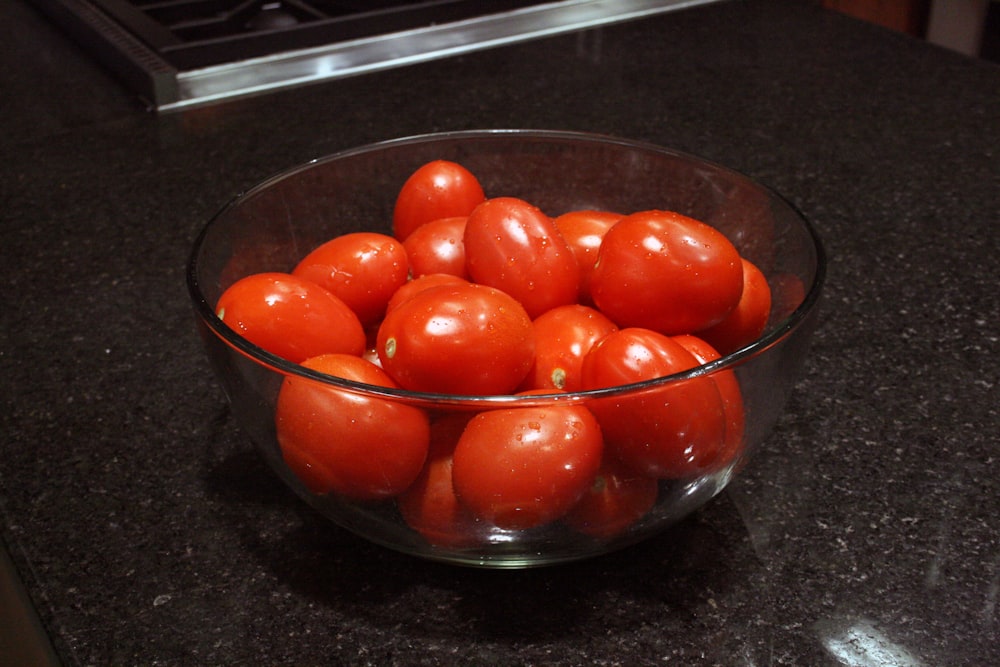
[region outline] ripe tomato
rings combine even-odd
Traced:
[[[468,277],[463,239],[467,216],[437,219],[424,224],[413,231],[403,243],[409,260],[411,276],[415,278],[428,274],[441,273],[451,274],[464,278]]]
[[[427,542],[435,545],[453,547],[471,546],[478,542],[481,523],[458,499],[454,491],[452,474],[454,450],[460,436],[473,414],[449,413],[431,421],[431,442],[427,463],[415,482],[397,498],[397,506],[405,522],[424,537]]]
[[[363,500],[387,498],[403,492],[419,475],[427,456],[429,445],[429,421],[426,413],[418,408],[378,397],[368,397],[358,393],[295,376],[288,376],[282,384],[277,401],[275,420],[278,440],[284,459],[290,470],[315,494],[336,493],[350,498]],[[331,354],[307,359],[302,365],[313,370],[354,381],[385,387],[396,386],[383,371],[358,356]]]
[[[505,394],[514,390],[525,377],[533,362],[535,346],[531,321],[523,307],[509,295],[488,286],[466,283],[453,285],[440,285],[417,293],[388,312],[377,333],[377,347],[382,366],[401,386],[416,391],[472,395]]]
[[[294,275],[311,280],[324,287],[343,300],[357,314],[363,325],[369,325],[378,321],[384,313],[388,300],[396,290],[407,281],[409,270],[405,249],[399,241],[387,235],[370,232],[357,232],[339,236],[319,246],[302,259],[293,271]]]
[[[612,457],[606,457],[591,486],[581,499],[563,519],[565,523],[579,532],[598,539],[607,540],[619,536],[653,508],[658,495],[658,480],[641,475]]]
[[[578,300],[586,305],[592,302],[590,294],[590,278],[597,260],[598,251],[605,234],[611,226],[621,218],[622,214],[605,211],[585,210],[566,213],[554,218],[554,224],[572,250],[577,260],[581,277]]]
[[[343,301],[313,282],[286,273],[259,273],[242,278],[228,288],[219,299],[216,308],[217,316],[235,331],[254,344],[278,356],[295,363],[323,353],[341,352],[359,355],[365,348],[365,335],[361,324],[355,314]]]
[[[554,307],[576,302],[579,288],[579,268],[573,253],[548,216],[535,206],[514,197],[501,197],[488,200],[476,207],[468,217],[464,238],[467,266],[471,280],[497,288],[519,300],[532,318]]]
[[[581,377],[583,359],[594,343],[618,328],[612,321],[595,309],[579,304],[572,304],[554,308],[542,314],[533,321],[536,345],[535,361],[530,372],[522,385],[522,389],[557,389],[569,392],[578,391],[582,386]]]
[[[770,282],[772,297],[772,307],[771,320],[780,321],[791,315],[802,303],[806,295],[804,283],[798,276],[788,273],[783,273],[773,276]]]
[[[526,529],[546,524],[566,514],[589,488],[600,466],[603,449],[600,426],[588,409],[578,405],[500,409],[479,413],[469,422],[454,451],[453,482],[458,497],[478,517],[505,529]]]
[[[739,380],[731,369],[715,372],[710,377],[716,385],[721,399],[725,421],[725,434],[723,443],[713,467],[721,468],[730,463],[742,453],[744,446],[745,412]],[[699,337],[692,335],[681,335],[673,338],[694,356],[699,365],[703,365],[716,360],[721,356],[712,346]]]
[[[709,225],[673,212],[661,211],[643,211],[623,217],[605,234],[591,279],[591,294],[598,308],[622,327],[643,327],[669,335],[689,333],[706,328],[722,320],[738,303],[743,289],[743,271],[739,253],[726,237]]]
[[[766,277],[756,266],[744,258],[742,262],[743,270],[743,291],[737,306],[718,323],[697,333],[698,337],[702,338],[723,355],[729,354],[757,340],[764,331],[771,311],[771,292]]]
[[[600,422],[607,446],[625,463],[644,475],[662,478],[683,478],[703,472],[717,457],[725,435],[725,421],[719,392],[711,377],[696,378],[623,395],[597,399],[587,404]],[[585,389],[606,388],[658,378],[684,371],[699,365],[694,356],[672,338],[647,329],[627,328],[609,334],[591,348],[583,362],[583,384]]]
[[[436,160],[421,166],[406,180],[397,197],[393,214],[393,236],[404,242],[412,232],[422,225],[437,219],[467,215],[486,198],[483,189],[477,178],[463,166],[450,161]]]
[[[448,285],[467,284],[468,281],[455,275],[442,273],[436,273],[425,275],[412,279],[399,288],[390,299],[386,311],[387,313],[414,295],[426,289],[440,285]]]

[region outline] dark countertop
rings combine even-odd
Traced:
[[[998,203],[1000,179],[1000,68],[828,12],[801,0],[724,2],[607,28],[172,115],[152,116],[22,1],[0,3],[0,214],[2,221],[0,372],[3,540],[56,651],[66,664],[416,664],[953,665],[1000,665],[1000,537]],[[589,562],[522,572],[482,572],[424,563],[365,543],[321,520],[279,484],[236,429],[195,335],[182,274],[190,245],[205,220],[232,195],[274,171],[354,145],[415,133],[481,127],[534,127],[593,131],[669,145],[740,169],[788,196],[821,230],[830,258],[827,298],[806,371],[777,429],[743,475],[693,519],[638,547]]]

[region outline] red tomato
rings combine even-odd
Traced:
[[[442,285],[419,292],[388,312],[377,333],[377,348],[383,367],[401,386],[414,391],[472,395],[505,394],[514,390],[526,376],[533,362],[535,345],[531,321],[523,307],[509,295],[486,286],[467,283],[454,285]]]
[[[468,281],[455,275],[442,273],[428,274],[412,279],[399,288],[393,296],[391,297],[387,306],[387,313],[416,294],[431,287],[442,285],[448,285],[467,284]]]
[[[505,529],[525,529],[546,524],[566,514],[590,487],[599,468],[603,449],[600,426],[588,409],[578,405],[547,407],[527,407],[495,410],[479,413],[469,422],[454,451],[453,482],[458,497],[478,517]]]
[[[468,216],[464,238],[467,266],[470,276],[475,282],[498,288],[520,301],[531,317],[535,317],[554,307],[576,302],[579,288],[579,269],[572,251],[561,236],[550,218],[536,207],[522,200],[511,197],[500,197],[485,201]]]
[[[622,214],[604,211],[585,210],[566,213],[555,218],[554,224],[568,244],[576,257],[580,270],[581,279],[578,299],[582,303],[591,303],[590,288],[590,278],[597,260],[598,251],[604,235],[616,221],[622,218]]]
[[[467,216],[460,216],[435,220],[424,224],[413,231],[403,243],[409,260],[411,276],[415,278],[429,274],[442,273],[451,274],[464,278],[468,277],[463,239]]]
[[[721,399],[725,421],[725,435],[722,447],[713,467],[720,468],[730,463],[742,453],[744,446],[745,412],[739,381],[734,372],[727,369],[708,376],[715,382]],[[699,364],[703,365],[719,359],[721,355],[708,343],[695,335],[681,335],[673,338],[693,355]]]
[[[591,294],[598,308],[622,327],[643,327],[669,335],[689,333],[703,329],[722,320],[738,303],[743,289],[743,271],[739,253],[726,237],[709,225],[673,212],[659,211],[644,211],[623,217],[605,234],[591,280]]]
[[[597,399],[588,404],[600,422],[606,444],[625,463],[644,475],[663,478],[682,478],[702,473],[716,460],[725,435],[725,421],[719,392],[711,378],[699,377],[631,394]],[[658,378],[684,371],[699,365],[694,356],[671,338],[650,330],[635,328],[628,328],[611,333],[592,347],[583,363],[583,384],[586,389],[606,388]]]
[[[393,213],[393,235],[401,241],[405,241],[412,232],[422,225],[437,219],[467,215],[486,198],[483,189],[477,178],[463,166],[449,161],[437,160],[428,163],[416,170],[406,181],[398,194]]]
[[[453,452],[460,436],[472,415],[461,413],[450,413],[431,421],[431,443],[427,463],[415,482],[397,498],[397,506],[405,522],[424,537],[431,544],[452,547],[470,546],[477,543],[481,522],[460,502],[455,494],[452,480]]]
[[[757,340],[764,331],[771,311],[771,292],[766,277],[756,266],[744,258],[742,262],[743,270],[743,291],[737,306],[721,321],[712,326],[697,333],[698,337],[703,339],[723,355],[734,352]]]
[[[619,536],[651,510],[658,496],[658,480],[641,475],[613,458],[606,458],[592,485],[581,499],[563,519],[565,523],[579,532],[598,539],[607,540]]]
[[[420,473],[427,456],[429,445],[429,419],[421,409],[382,398],[370,397],[296,376],[287,376],[278,395],[275,420],[278,440],[285,461],[291,471],[315,494],[335,493],[354,499],[380,499],[398,495],[411,485]],[[303,362],[303,366],[327,374],[380,387],[396,387],[390,378],[378,368],[360,357],[340,354],[318,356]]]
[[[795,274],[783,273],[773,276],[770,282],[772,297],[772,308],[771,319],[776,322],[784,319],[792,314],[802,303],[806,295],[806,291],[802,280]]]
[[[612,321],[595,309],[578,304],[555,307],[533,320],[536,345],[535,361],[530,372],[522,385],[522,389],[557,389],[569,392],[581,390],[582,360],[594,343],[618,328]]]
[[[341,352],[359,355],[365,348],[365,335],[361,324],[355,314],[343,301],[313,282],[284,273],[259,273],[242,278],[227,289],[220,298],[216,307],[217,316],[235,331],[254,344],[278,356],[296,363],[323,353]]]
[[[326,288],[350,306],[364,325],[369,325],[378,321],[384,313],[388,300],[396,290],[407,281],[409,270],[405,249],[399,241],[387,235],[369,232],[358,232],[343,235],[326,242],[308,254],[293,271],[294,275],[308,279]]]

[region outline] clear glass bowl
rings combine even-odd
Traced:
[[[782,410],[806,356],[825,271],[824,251],[814,229],[786,200],[743,175],[693,156],[651,145],[604,136],[559,131],[489,130],[433,134],[383,142],[342,152],[281,172],[233,199],[207,224],[195,243],[186,275],[201,338],[238,423],[273,469],[294,492],[337,525],[383,546],[436,561],[483,567],[528,567],[587,558],[627,546],[661,531],[703,505],[722,490],[765,439]],[[357,231],[390,232],[393,206],[401,184],[419,166],[436,158],[457,161],[478,176],[488,196],[517,196],[553,215],[576,209],[602,209],[626,213],[648,209],[673,210],[704,221],[722,231],[768,277],[775,306],[763,337],[751,345],[697,369],[641,384],[561,396],[445,396],[374,387],[319,374],[265,352],[234,332],[215,315],[214,306],[223,291],[237,279],[255,272],[290,271],[309,250],[337,235]],[[360,501],[311,493],[285,465],[276,437],[274,417],[277,394],[285,376],[303,376],[347,392],[397,401],[429,410],[436,415],[566,401],[583,404],[609,395],[624,398],[701,376],[734,372],[744,401],[745,427],[739,455],[684,479],[660,480],[655,506],[625,532],[607,540],[588,537],[559,521],[519,532],[477,523],[469,545],[452,547],[431,544],[407,525],[393,501]]]

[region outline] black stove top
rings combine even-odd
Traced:
[[[410,63],[654,14],[715,0],[131,0],[32,0],[155,109],[172,110]]]

